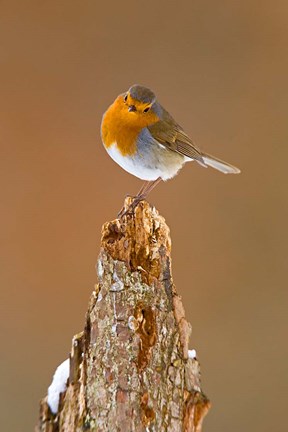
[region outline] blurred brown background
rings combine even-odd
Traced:
[[[46,392],[56,366],[68,356],[72,336],[82,329],[89,296],[96,281],[95,265],[99,248],[101,225],[116,216],[126,193],[135,193],[142,183],[123,171],[108,156],[102,147],[99,132],[102,113],[117,95],[134,83],[140,83],[153,88],[162,103],[202,148],[242,168],[241,176],[224,176],[211,169],[205,170],[195,164],[186,166],[175,180],[159,186],[149,197],[165,217],[171,229],[173,245],[173,272],[178,291],[183,297],[189,321],[194,325],[190,348],[196,348],[202,366],[203,386],[214,404],[205,422],[205,432],[287,431],[286,413],[288,384],[287,369],[287,224],[288,56],[288,1],[223,0],[121,2],[73,1],[0,1],[0,52],[1,240],[1,300],[0,304],[1,336],[1,430],[23,432],[33,430],[38,414],[38,401]]]

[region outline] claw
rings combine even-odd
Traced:
[[[118,214],[118,218],[120,219],[125,216],[129,216],[127,215],[133,216],[135,208],[136,208],[140,201],[144,200],[145,198],[141,196],[135,196],[132,202],[126,210],[125,207],[122,208]]]

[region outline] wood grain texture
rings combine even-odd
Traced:
[[[73,338],[70,360],[70,374],[67,391],[61,395],[58,412],[55,416],[50,412],[46,398],[41,401],[39,423],[37,427],[38,432],[87,431],[111,432],[115,431],[138,432],[146,431],[200,432],[203,419],[211,405],[201,389],[199,362],[188,357],[188,348],[191,326],[186,320],[182,302],[175,289],[171,274],[171,243],[169,229],[164,219],[144,200],[136,208],[134,214],[103,224],[101,248],[97,266],[99,282],[92,294],[86,318],[86,330]],[[126,198],[125,207],[129,206],[131,199]]]

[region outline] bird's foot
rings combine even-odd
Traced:
[[[133,200],[129,206],[125,208],[125,206],[122,208],[118,214],[118,218],[120,219],[125,216],[129,216],[127,215],[133,216],[134,214],[135,209],[139,203],[141,201],[145,199],[145,196],[141,195],[138,195],[131,199],[133,199]]]

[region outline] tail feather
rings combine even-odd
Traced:
[[[202,157],[204,162],[206,166],[209,166],[225,174],[237,174],[241,172],[238,168],[213,156],[207,154],[203,154]]]

